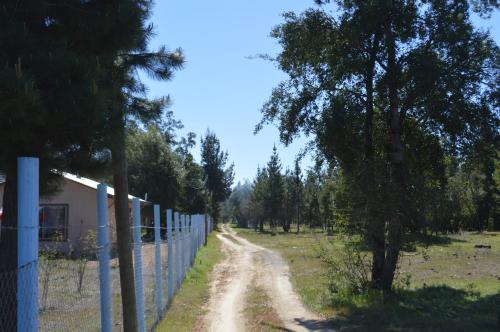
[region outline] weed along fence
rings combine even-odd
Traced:
[[[50,246],[42,246],[39,237],[42,232],[39,222],[41,208],[39,204],[38,158],[18,158],[18,185],[17,268],[0,273],[0,331],[123,331],[119,267],[119,263],[112,239],[115,231],[114,226],[110,224],[108,187],[104,184],[97,185],[96,205],[97,227],[89,232],[81,242],[82,248],[77,255],[62,254]],[[131,207],[133,244],[131,249],[133,253],[137,315],[139,331],[152,331],[165,315],[175,295],[195,260],[197,252],[203,245],[207,234],[214,230],[210,217],[203,215],[186,215],[167,208],[165,212],[166,227],[161,225],[161,211],[159,205],[153,205],[152,224],[144,225],[141,218],[141,200],[132,197]]]

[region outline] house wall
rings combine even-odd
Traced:
[[[67,241],[63,242],[40,242],[40,247],[45,248],[49,247],[53,248],[57,248],[59,252],[68,253],[71,249],[77,253],[81,252],[81,247],[82,241],[87,235],[89,230],[95,231],[97,237],[97,190],[67,179],[64,179],[58,192],[48,197],[40,197],[40,204],[61,204],[68,205]],[[116,221],[114,208],[114,198],[108,195],[108,213],[110,229],[110,240],[112,248],[116,248]],[[4,189],[4,184],[0,184],[0,208],[2,205]],[[141,207],[143,210],[146,203],[141,201]],[[142,221],[144,224],[144,219],[149,217],[142,214]],[[131,202],[129,199],[129,209],[131,210]]]
[[[93,230],[97,236],[97,213],[96,190],[68,180],[64,180],[59,192],[49,197],[40,197],[40,204],[68,204],[67,244],[62,243],[58,245],[62,251],[66,251],[72,249],[78,252],[81,250],[82,239],[85,239],[89,230]],[[70,244],[71,248],[67,245]]]
[[[69,180],[64,180],[61,185],[57,193],[48,197],[40,197],[40,204],[63,204],[68,205],[68,210],[67,241],[62,243],[43,242],[39,243],[41,247],[56,247],[59,251],[67,253],[70,249],[79,252],[81,251],[81,240],[87,236],[89,230],[93,230],[97,233],[97,192],[94,188],[87,187]],[[110,222],[110,239],[112,244],[116,243],[114,203],[113,197],[108,197],[108,214]],[[2,207],[4,188],[4,184],[0,184],[0,207]]]

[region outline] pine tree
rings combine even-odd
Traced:
[[[40,158],[41,194],[56,189],[59,178],[52,170],[71,171],[85,174],[102,166],[106,155],[97,147],[102,136],[105,117],[106,97],[98,88],[105,74],[97,56],[88,47],[103,42],[103,34],[96,29],[94,12],[88,8],[89,3],[73,2],[71,6],[53,6],[47,2],[37,1],[26,2],[4,1],[0,9],[0,42],[2,46],[0,53],[0,140],[4,143],[0,152],[0,168],[6,172],[6,181],[3,205],[4,213],[0,243],[0,271],[15,271],[17,267],[17,158],[21,156],[31,156]],[[0,325],[7,330],[16,328],[16,307],[9,311],[0,312]],[[15,303],[15,285],[1,284],[0,297],[7,303]],[[89,35],[94,36],[92,40],[87,39]]]
[[[268,189],[267,191],[268,183],[268,174],[265,168],[263,169],[258,167],[256,176],[252,184],[252,192],[251,201],[253,213],[255,217],[255,225],[259,227],[259,232],[264,232],[264,224],[266,216],[265,205],[267,199]]]
[[[195,162],[191,154],[188,154],[184,161],[184,173],[182,179],[179,205],[182,210],[183,211],[190,214],[203,214],[207,212],[209,200],[204,184],[204,175],[203,168]]]
[[[270,219],[270,224],[272,229],[275,229],[280,219],[282,211],[282,204],[284,196],[284,187],[283,178],[281,172],[282,168],[281,163],[277,151],[276,146],[274,146],[272,155],[267,165],[266,170],[268,178],[267,181],[267,195],[265,203],[267,213]]]
[[[294,169],[292,174],[293,180],[293,195],[292,199],[294,203],[295,207],[295,213],[297,225],[297,233],[301,232],[300,231],[300,225],[303,202],[303,188],[302,171],[300,167],[299,158],[296,158],[294,164]]]
[[[211,212],[215,222],[219,222],[220,212],[220,205],[224,200],[228,198],[231,193],[231,188],[234,178],[234,165],[227,165],[228,159],[228,153],[221,151],[220,142],[215,133],[211,132],[208,129],[205,136],[201,138],[201,164],[204,170],[205,177],[205,186],[210,196]]]

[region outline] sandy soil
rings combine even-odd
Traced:
[[[250,282],[257,282],[264,287],[273,302],[273,306],[284,325],[282,329],[286,331],[333,331],[325,327],[326,323],[322,318],[306,309],[295,292],[290,281],[288,266],[278,253],[254,244],[245,239],[240,237],[231,229],[224,225],[222,234],[217,235],[222,242],[227,258],[216,266],[213,274],[208,312],[204,320],[205,330],[230,332],[245,331],[245,318],[242,313],[245,306],[245,292]]]

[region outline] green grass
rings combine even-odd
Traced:
[[[250,332],[281,331],[287,331],[283,326],[283,322],[280,320],[279,316],[273,307],[271,298],[267,294],[264,288],[256,283],[257,278],[255,278],[248,287],[245,295],[246,299],[244,311],[246,319],[246,330]]]
[[[165,317],[157,328],[157,331],[165,332],[172,331],[192,331],[196,326],[200,317],[204,316],[206,307],[204,307],[208,300],[210,290],[209,287],[209,281],[210,273],[215,265],[223,258],[223,254],[220,248],[220,242],[216,237],[215,232],[209,235],[207,246],[202,248],[197,254],[195,264],[189,272],[179,291],[175,297]]]
[[[430,237],[426,243],[411,239],[402,254],[399,277],[396,282],[399,286],[394,294],[384,299],[380,294],[367,294],[340,299],[329,292],[325,265],[321,261],[319,254],[320,246],[331,245],[330,249],[332,254],[343,249],[343,242],[334,237],[328,237],[318,231],[286,234],[278,231],[274,236],[268,233],[260,234],[252,230],[235,228],[238,233],[253,242],[280,252],[289,264],[292,277],[292,282],[306,305],[331,320],[332,327],[341,331],[498,331],[500,327],[500,233],[466,233],[459,235]],[[474,249],[475,244],[491,245],[492,249]],[[403,287],[404,281],[409,283]]]

